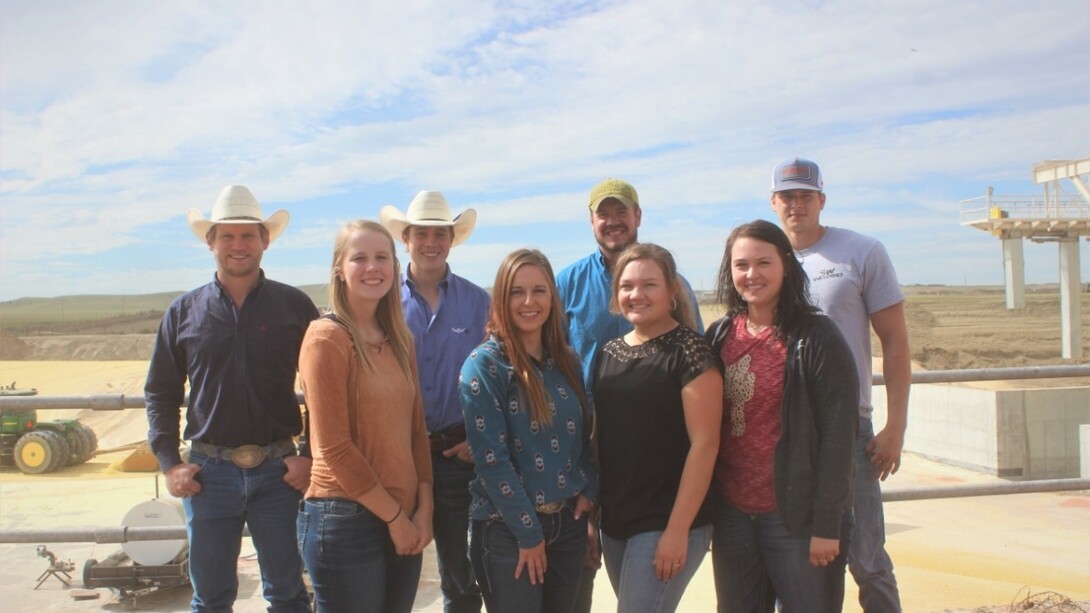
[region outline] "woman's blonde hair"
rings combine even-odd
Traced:
[[[380,327],[389,339],[389,344],[402,371],[408,380],[415,385],[412,373],[412,356],[413,338],[405,322],[400,297],[400,266],[393,237],[381,224],[367,220],[359,220],[348,223],[340,229],[335,239],[329,285],[329,300],[332,312],[350,335],[362,369],[374,372],[373,362],[365,350],[366,345],[353,316],[347,293],[347,283],[341,276],[343,259],[353,236],[358,233],[377,233],[383,235],[390,245],[390,253],[393,263],[393,279],[390,289],[380,300],[376,310],[376,319]]]
[[[667,287],[672,295],[670,314],[673,319],[693,330],[697,330],[696,318],[694,314],[695,305],[690,304],[688,292],[684,291],[673,256],[667,249],[652,243],[637,243],[626,248],[617,259],[612,270],[612,293],[610,307],[611,312],[621,314],[618,297],[620,278],[625,268],[629,263],[640,260],[650,260],[656,263],[663,272]]]
[[[485,330],[502,342],[505,351],[517,375],[518,384],[529,401],[531,418],[541,424],[548,426],[552,424],[552,414],[549,407],[550,397],[543,380],[534,370],[531,359],[512,319],[510,304],[511,291],[517,271],[524,266],[538,267],[546,275],[550,292],[550,312],[541,330],[543,347],[569,385],[576,391],[585,415],[588,406],[579,366],[566,341],[567,321],[558,293],[552,268],[547,258],[539,250],[519,249],[508,255],[500,264],[494,283],[488,323]]]

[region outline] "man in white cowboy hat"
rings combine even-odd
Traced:
[[[288,224],[288,212],[280,210],[265,219],[258,201],[245,186],[228,186],[222,190],[207,219],[195,208],[188,213],[189,227],[214,255],[217,269],[212,282],[178,297],[164,314],[152,355],[145,388],[150,446],[165,476],[169,493],[183,499],[187,520],[193,611],[229,611],[238,592],[237,564],[244,524],[249,526],[260,567],[265,598],[275,611],[311,611],[295,534],[298,503],[311,475],[308,449],[297,450],[293,438],[304,429],[295,389],[297,360],[304,332],[319,313],[310,299],[299,289],[266,279],[260,265],[263,253]],[[191,441],[188,459],[181,459],[179,422],[187,378],[190,390],[184,438]]]
[[[430,434],[434,480],[434,499],[433,526],[445,612],[480,612],[482,601],[468,556],[467,539],[470,497],[467,484],[474,478],[458,393],[459,372],[467,356],[483,339],[490,298],[487,292],[469,281],[452,273],[447,262],[450,249],[468,239],[476,223],[476,210],[470,209],[453,218],[445,197],[437,191],[421,191],[411,200],[405,215],[390,205],[380,211],[381,222],[392,234],[405,242],[410,261],[401,281],[401,296],[405,318],[414,338],[427,427]]]
[[[592,188],[589,198],[590,223],[598,248],[591,254],[562,269],[556,276],[558,293],[568,319],[570,344],[580,359],[588,393],[593,389],[592,370],[597,350],[607,342],[632,330],[632,324],[621,315],[610,312],[612,292],[612,268],[620,254],[628,247],[638,242],[638,229],[642,220],[642,211],[636,189],[625,180],[609,177]],[[590,611],[594,579],[601,565],[598,534],[592,534],[588,540],[588,553],[575,611],[585,613]],[[681,281],[695,310],[695,320],[702,333],[703,327],[697,301],[687,281],[681,276]]]

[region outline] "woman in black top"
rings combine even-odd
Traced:
[[[606,344],[596,357],[594,395],[598,423],[601,487],[601,527],[606,568],[619,602],[618,610],[626,613],[674,611],[706,551],[711,538],[711,517],[705,503],[719,441],[722,404],[722,379],[718,364],[708,345],[696,331],[686,293],[682,292],[672,255],[660,246],[644,243],[630,247],[620,255],[613,271],[613,310],[621,313],[634,327],[631,332]]]

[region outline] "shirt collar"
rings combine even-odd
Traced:
[[[416,282],[410,277],[411,263],[406,265],[406,270],[403,274],[403,283],[411,290],[416,291]],[[447,263],[443,279],[438,284],[441,288],[447,289],[451,275],[450,267]]]
[[[257,281],[247,294],[247,296],[251,295],[264,285],[266,278],[263,269],[259,269],[259,276]],[[221,295],[225,293],[225,289],[218,279],[217,272],[213,272],[213,284]]]

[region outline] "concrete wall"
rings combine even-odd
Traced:
[[[1079,429],[1080,447],[1080,469],[1081,477],[1085,479],[1090,479],[1090,425],[1080,425]]]
[[[1012,390],[977,389],[955,384],[919,384],[912,387],[909,410],[909,424],[905,442],[906,450],[939,460],[1003,477],[1031,479],[1074,478],[1080,476],[1079,426],[1090,423],[1090,387]],[[876,430],[885,422],[885,396],[883,387],[874,387],[875,422]]]

